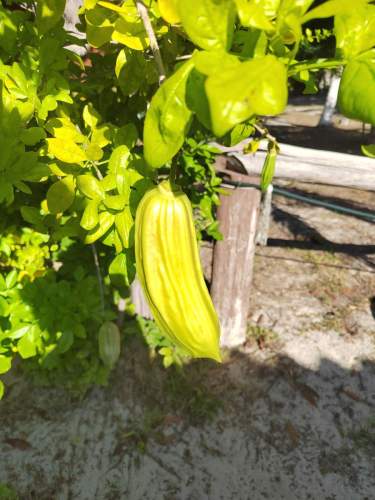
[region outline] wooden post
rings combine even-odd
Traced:
[[[152,314],[149,308],[142,289],[140,282],[136,278],[131,286],[131,300],[135,307],[136,314],[144,317],[148,319],[152,319]]]
[[[212,280],[211,293],[221,324],[221,346],[232,347],[242,344],[246,339],[247,319],[251,289],[255,241],[260,199],[260,192],[253,188],[238,188],[230,191],[230,196],[221,195],[221,204],[218,209],[218,218],[220,222],[220,229],[225,239],[216,243],[214,250],[213,275]]]

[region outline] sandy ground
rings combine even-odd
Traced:
[[[14,385],[0,405],[0,482],[13,486],[22,500],[104,500],[109,499],[144,500],[305,500],[374,500],[375,494],[375,226],[363,220],[276,197],[268,247],[257,247],[252,299],[250,307],[248,340],[243,347],[226,355],[223,365],[202,361],[191,363],[182,373],[161,369],[157,361],[150,360],[144,347],[135,339],[124,345],[124,354],[108,388],[91,390],[83,399],[76,399],[60,390],[34,388],[25,380]],[[349,200],[352,206],[375,208],[374,195],[330,188],[295,185],[300,190],[313,192],[322,197]]]

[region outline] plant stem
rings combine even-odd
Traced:
[[[102,313],[104,314],[105,309],[104,294],[103,281],[100,266],[99,259],[96,247],[94,243],[91,245],[96,271],[99,289],[101,305]]]
[[[331,68],[343,66],[346,64],[346,61],[340,60],[318,60],[313,61],[309,62],[300,62],[293,65],[289,68],[288,75],[292,76],[300,72],[300,71],[318,69],[327,68]]]
[[[141,18],[149,39],[150,41],[150,46],[153,53],[156,64],[158,69],[159,75],[159,86],[166,77],[166,73],[163,61],[161,55],[158,43],[148,13],[147,8],[141,0],[136,0],[136,4],[138,12]]]

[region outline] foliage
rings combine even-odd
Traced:
[[[312,0],[148,0],[144,1],[167,76],[158,74],[155,48],[134,0],[114,1],[85,0],[79,12],[80,36],[64,28],[64,0],[29,2],[4,0],[0,7],[0,203],[2,207],[1,236],[1,371],[6,372],[17,352],[32,369],[47,364],[53,377],[73,381],[74,377],[103,381],[108,373],[99,369],[97,333],[102,323],[113,319],[113,287],[122,297],[135,276],[134,241],[134,217],[139,202],[145,192],[170,173],[192,199],[196,210],[197,226],[203,237],[220,237],[214,214],[220,195],[219,180],[212,166],[216,151],[206,144],[210,141],[231,145],[251,136],[269,140],[269,151],[277,151],[276,141],[260,125],[261,116],[281,113],[286,105],[290,80],[298,80],[311,92],[319,69],[344,67],[339,101],[342,113],[375,125],[374,106],[369,105],[375,72],[375,6],[373,1],[327,0],[316,6]],[[331,18],[336,46],[334,58],[304,50],[305,40],[321,41],[328,33],[308,33],[312,21]],[[94,268],[89,271],[84,264],[84,245],[97,244],[102,269],[106,269],[105,282],[106,306],[103,311]],[[67,240],[82,253],[61,272],[53,269]],[[263,171],[265,184],[271,179],[272,167]],[[51,306],[59,321],[50,317]]]

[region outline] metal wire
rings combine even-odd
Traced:
[[[294,193],[284,188],[273,185],[273,194],[296,200],[309,204],[322,207],[331,210],[348,215],[350,215],[361,218],[374,223],[375,221],[375,212],[371,211],[364,211],[350,208],[339,205],[335,203],[327,202],[315,199],[307,196]],[[250,187],[260,189],[258,185],[251,183],[240,182],[228,180],[224,180],[222,184],[226,184],[237,187]]]

